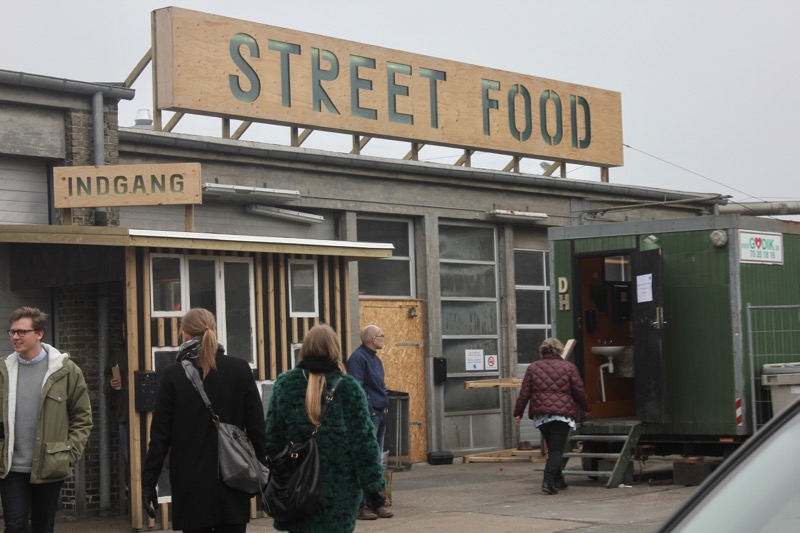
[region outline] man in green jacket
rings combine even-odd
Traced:
[[[3,508],[6,533],[27,532],[29,518],[33,533],[52,532],[63,481],[71,476],[73,464],[80,458],[92,428],[91,405],[85,380],[79,367],[69,359],[69,355],[41,342],[45,332],[47,315],[37,308],[22,307],[11,313],[8,333],[16,351],[0,362],[0,414],[2,421],[0,428],[0,496]]]

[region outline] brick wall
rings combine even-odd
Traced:
[[[57,293],[59,324],[59,334],[56,346],[60,351],[69,353],[72,360],[81,368],[89,390],[94,425],[83,455],[85,467],[85,508],[88,514],[98,510],[100,505],[100,477],[99,466],[100,444],[99,396],[106,393],[99,374],[99,352],[97,322],[97,307],[98,287],[94,285],[78,285],[58,288]],[[108,355],[109,359],[122,356],[122,336],[124,283],[109,284],[107,291],[109,299],[109,312]],[[111,488],[110,496],[112,509],[118,508],[119,494],[119,440],[115,425],[109,428],[111,454],[110,458]],[[62,510],[73,513],[80,511],[77,498],[79,492],[74,475],[63,486]],[[107,360],[103,366],[108,369]]]
[[[94,165],[94,158],[92,120],[91,110],[72,109],[65,111],[66,148],[65,166],[87,166]],[[104,149],[105,165],[111,165],[118,164],[119,155],[118,111],[115,101],[113,105],[105,105],[104,110]],[[78,225],[94,225],[94,208],[77,208],[72,210],[73,214],[73,224]],[[108,226],[119,226],[119,208],[108,208]],[[57,215],[57,223],[62,224],[63,210],[59,209]]]

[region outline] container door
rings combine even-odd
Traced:
[[[634,285],[633,323],[636,408],[637,418],[649,422],[667,422],[666,401],[666,369],[663,345],[665,319],[664,315],[662,293],[663,282],[661,249],[655,249],[631,254],[631,268]]]

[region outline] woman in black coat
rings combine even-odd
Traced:
[[[142,473],[143,499],[148,515],[157,505],[156,485],[165,460],[169,454],[169,472],[172,500],[172,526],[175,531],[218,533],[245,533],[250,514],[250,495],[228,487],[218,477],[217,429],[200,395],[186,375],[182,364],[173,364],[166,369],[160,379],[159,391],[151,427],[150,442]],[[225,355],[223,347],[218,344],[214,316],[206,309],[194,308],[182,318],[181,329],[184,341],[177,357],[178,362],[189,359],[200,372],[206,392],[220,420],[244,428],[256,450],[265,450],[265,424],[262,404],[251,369],[245,360]]]

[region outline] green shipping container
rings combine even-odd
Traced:
[[[588,419],[597,427],[607,426],[610,434],[615,424],[631,420],[641,422],[642,436],[638,443],[654,445],[662,454],[725,455],[773,416],[769,388],[761,384],[762,366],[768,364],[800,361],[800,223],[734,215],[704,217],[549,229],[555,336],[576,341],[570,356],[582,372],[593,407]]]

